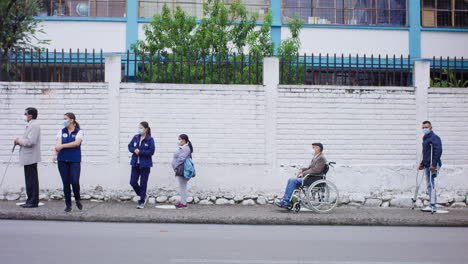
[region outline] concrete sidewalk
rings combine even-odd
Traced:
[[[241,224],[264,225],[365,225],[388,226],[461,226],[468,227],[468,209],[450,209],[448,214],[436,214],[424,213],[420,211],[403,208],[355,208],[339,207],[327,214],[319,214],[309,211],[302,211],[298,213],[290,212],[272,205],[241,206],[237,205],[189,205],[189,209],[166,209],[156,208],[153,204],[142,210],[135,209],[136,204],[132,202],[83,202],[84,208],[81,212],[74,206],[72,213],[64,213],[64,201],[46,201],[44,206],[31,209],[24,209],[16,205],[16,202],[0,201],[0,219],[35,220],[82,221],[105,222],[134,222],[157,223],[193,223],[216,224]]]

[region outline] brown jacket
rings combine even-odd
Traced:
[[[308,174],[319,174],[324,171],[325,166],[327,163],[327,161],[323,153],[320,153],[314,160],[313,158],[309,166],[309,167],[301,169],[303,173],[304,176]]]

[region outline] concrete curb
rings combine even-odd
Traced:
[[[430,214],[403,208],[394,209],[362,208],[358,209],[352,208],[338,208],[328,214],[318,214],[311,212],[305,212],[295,213],[286,211],[271,205],[261,206],[227,206],[193,205],[189,209],[173,210],[156,209],[153,207],[142,210],[136,210],[133,203],[86,203],[84,211],[78,211],[74,208],[73,213],[63,213],[63,203],[49,202],[43,207],[32,209],[23,209],[10,202],[0,202],[0,219],[19,220],[66,221],[107,222],[144,223],[180,223],[203,224],[230,224],[253,225],[344,225],[367,226],[427,226],[450,227],[468,227],[468,209],[452,209],[449,214]]]

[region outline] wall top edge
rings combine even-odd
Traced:
[[[252,90],[257,91],[265,89],[263,85],[238,85],[232,84],[234,85],[216,84],[178,84],[156,83],[120,83],[120,88],[141,89],[164,89],[187,90],[227,90],[240,91],[238,90],[246,91],[250,91]]]

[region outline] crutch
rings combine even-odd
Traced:
[[[429,180],[431,188],[430,197],[431,214],[434,214],[435,212],[434,207],[433,209],[432,205],[435,204],[435,200],[436,196],[435,189],[433,185],[433,175],[432,171],[429,170]],[[431,148],[431,156],[430,167],[434,166],[433,165],[432,160],[433,162],[433,144],[430,144]],[[435,179],[434,180],[435,182]]]
[[[16,146],[16,144],[14,144],[13,148],[10,155],[8,162],[3,175],[2,179],[0,183],[0,189],[3,185],[3,183],[7,172],[10,164],[11,162],[12,157]]]
[[[414,196],[412,199],[412,208],[410,209],[414,210],[416,205],[417,198],[419,190],[423,177],[424,173],[421,174],[421,177],[420,175],[420,171],[418,167],[416,167],[416,172],[417,170],[416,177],[416,184]],[[418,165],[422,162],[420,161]],[[420,160],[419,158],[418,160]]]

